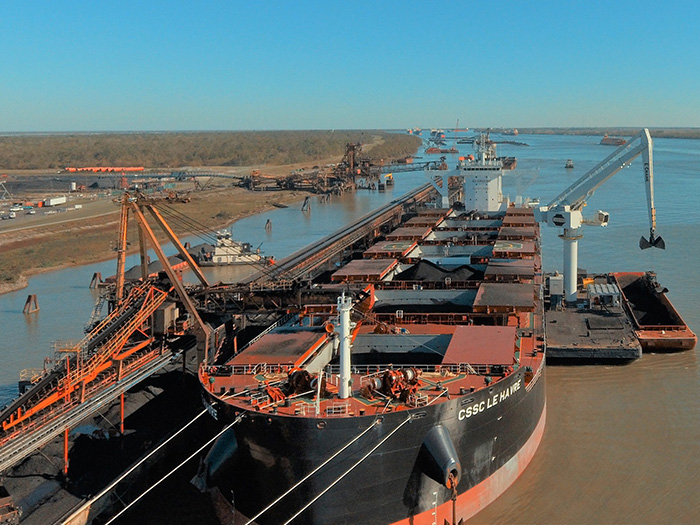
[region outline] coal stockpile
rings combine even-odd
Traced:
[[[458,281],[483,280],[484,272],[468,265],[463,265],[450,270],[441,267],[427,260],[421,260],[421,261],[395,276],[393,280],[404,281],[416,281],[435,282],[444,281],[445,278],[451,278],[453,282]]]

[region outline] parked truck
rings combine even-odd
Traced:
[[[67,199],[64,195],[59,197],[54,197],[48,198],[43,201],[45,207],[49,207],[56,206],[67,203]]]

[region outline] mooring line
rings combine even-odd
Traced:
[[[409,416],[366,454],[357,462],[353,465],[327,487],[322,491],[301,509],[288,520],[283,525],[288,525],[329,490],[366,459],[378,448],[404,425],[409,422],[413,417]]]
[[[67,521],[69,521],[85,510],[110,491],[120,482],[166,445],[177,436],[202,416],[208,412],[207,409],[204,409],[184,426],[171,436],[165,441],[159,445],[140,460],[95,496],[90,499],[69,517]]]
[[[169,477],[175,472],[217,439],[224,433],[236,424],[243,418],[243,414],[241,414],[231,423],[225,427],[218,433],[193,453],[154,484],[146,490],[114,516],[107,521],[105,525],[109,525],[122,515],[125,512],[144,497],[152,490]]]

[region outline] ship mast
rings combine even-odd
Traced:
[[[338,309],[340,330],[339,337],[340,373],[339,396],[342,399],[347,399],[351,394],[351,325],[350,314],[352,306],[352,301],[350,297],[346,297],[344,291],[337,301]]]

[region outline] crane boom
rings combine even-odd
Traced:
[[[649,238],[641,237],[639,245],[642,250],[651,247],[665,249],[665,244],[662,238],[656,236],[656,212],[654,204],[653,175],[653,143],[648,129],[645,128],[626,143],[618,148],[610,155],[544,206],[539,207],[535,211],[537,220],[554,226],[563,227],[563,232],[560,236],[565,242],[564,252],[565,266],[565,287],[568,301],[576,299],[577,243],[582,236],[580,229],[583,224],[607,225],[608,214],[599,210],[597,216],[592,220],[583,219],[581,212],[587,201],[601,185],[630,163],[641,154],[643,158],[650,231]]]
[[[546,206],[550,208],[567,204],[573,209],[580,209],[588,198],[594,194],[595,190],[643,152],[646,152],[645,164],[651,160],[652,140],[647,129],[645,129],[621,146],[556,197]]]

